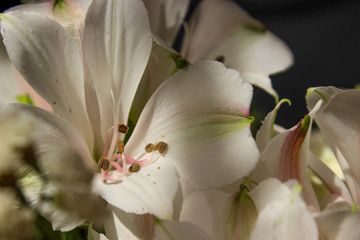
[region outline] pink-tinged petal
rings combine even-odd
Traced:
[[[176,64],[176,60],[181,58],[180,57],[177,52],[170,48],[166,47],[162,41],[154,36],[153,44],[151,53],[150,58],[136,93],[132,106],[129,118],[134,123],[136,123],[139,117],[142,110],[151,96],[155,91],[164,81],[178,70]]]
[[[276,179],[269,179],[262,182],[252,191],[249,194],[259,211],[258,218],[253,232],[251,236],[251,240],[292,239],[297,240],[308,239],[318,240],[318,230],[315,222],[301,197],[301,186],[294,181],[283,183]]]
[[[270,32],[266,30],[263,25],[251,17],[233,1],[229,0],[209,0],[203,1],[199,4],[190,21],[189,27],[185,29],[186,31],[185,37],[181,52],[190,62],[194,62],[205,59],[223,61],[226,66],[237,70],[244,75],[244,79],[249,82],[263,88],[271,94],[277,96],[276,92],[272,89],[269,75],[275,73],[285,70],[293,63],[293,57],[291,52],[285,44],[278,38]]]
[[[343,171],[347,184],[355,202],[360,204],[360,165],[359,161],[360,153],[360,114],[357,110],[360,99],[360,90],[349,90],[343,91],[330,87],[328,88],[316,88],[308,97],[308,107],[312,106],[313,102],[320,98],[324,99],[325,103],[316,116],[315,120],[323,134],[329,143]]]
[[[203,61],[187,67],[174,74],[160,86],[150,99],[142,113],[135,129],[125,148],[125,152],[133,156],[144,151],[145,146],[150,143],[155,144],[160,141],[168,143],[168,149],[164,154],[166,159],[174,163],[181,177],[200,188],[219,187],[233,182],[247,175],[255,165],[258,157],[258,150],[250,132],[249,125],[252,120],[248,115],[248,111],[252,95],[252,89],[250,84],[243,82],[237,71],[225,68],[221,63],[213,61]]]
[[[143,4],[140,0],[111,0],[107,1],[99,0],[94,0],[89,7],[86,17],[84,33],[84,52],[91,79],[93,80],[95,89],[98,96],[100,110],[102,133],[104,140],[107,135],[108,128],[115,124],[122,123],[126,124],[131,105],[150,55],[152,44],[150,29],[146,10]]]
[[[146,167],[140,169],[140,171],[124,177],[121,182],[112,184],[103,183],[99,175],[94,181],[94,191],[96,192],[110,204],[127,212],[139,214],[151,213],[160,218],[167,219],[171,219],[173,216],[173,201],[179,185],[177,173],[171,162],[167,159],[160,157],[156,162]]]
[[[93,140],[92,131],[85,108],[84,90],[83,81],[83,75],[79,50],[70,33],[54,21],[40,14],[28,12],[16,12],[14,11],[1,15],[1,25],[4,42],[11,60],[19,71],[33,88],[54,108],[54,110],[76,127],[84,137],[90,149],[92,148]]]
[[[268,114],[263,122],[261,127],[258,131],[256,137],[256,142],[260,152],[262,152],[266,147],[271,140],[275,135],[274,125],[277,112],[282,104],[286,102],[290,105],[292,105],[290,101],[286,99],[282,99],[275,107],[274,110],[269,113]]]
[[[155,232],[155,238],[153,239],[160,240],[166,240],[170,239],[175,240],[183,240],[185,239],[190,240],[194,240],[205,239],[210,240],[214,239],[213,237],[207,234],[201,229],[190,223],[186,222],[181,222],[165,220],[161,220],[157,219],[156,223]]]
[[[182,1],[174,0],[143,0],[144,3],[149,15],[150,25],[152,32],[156,34],[168,44],[168,46],[172,46],[172,45],[183,22],[190,2],[189,0],[180,0]]]
[[[314,108],[314,110],[302,120],[298,123],[296,127],[278,135],[272,139],[262,153],[257,166],[250,176],[258,182],[270,177],[275,177],[284,182],[293,179],[297,179],[304,187],[304,193],[307,204],[318,210],[319,208],[313,189],[307,175],[307,164],[309,156],[309,147],[313,116],[320,106],[321,102],[319,102]]]

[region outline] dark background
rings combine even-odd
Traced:
[[[296,124],[307,112],[304,98],[307,88],[311,87],[329,85],[345,88],[353,88],[356,83],[360,83],[360,1],[356,0],[239,0],[235,1],[254,17],[258,19],[270,30],[286,42],[295,55],[295,64],[288,71],[272,76],[274,88],[279,94],[280,98],[288,98],[293,102],[291,107],[284,105],[278,113],[277,122],[286,127],[290,127]],[[273,108],[274,102],[272,98],[258,89],[255,89],[255,106],[265,114]],[[1,11],[20,3],[17,0],[0,0]],[[199,0],[192,0],[190,11],[198,4]]]

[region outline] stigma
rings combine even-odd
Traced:
[[[143,168],[148,166],[157,161],[160,156],[166,152],[168,148],[168,144],[162,141],[154,143],[150,143],[144,146],[145,155],[149,158],[139,160],[125,154],[124,149],[124,144],[123,139],[128,132],[129,128],[124,124],[118,124],[117,127],[111,127],[108,135],[106,140],[102,156],[98,160],[97,166],[101,173],[101,178],[104,183],[117,183],[122,181],[125,177],[138,172]]]

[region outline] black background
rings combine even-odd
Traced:
[[[307,113],[304,97],[306,93],[306,89],[310,87],[330,85],[346,88],[353,88],[356,83],[360,83],[360,1],[355,0],[238,0],[236,2],[249,12],[252,16],[258,19],[270,30],[286,42],[293,52],[295,57],[295,65],[285,72],[272,76],[274,88],[279,94],[281,98],[289,98],[292,102],[292,107],[283,106],[278,114],[277,123],[287,127],[293,126]],[[255,103],[257,108],[261,109],[264,114],[274,107],[274,99],[255,88]],[[17,0],[1,0],[1,12],[12,6],[19,4]],[[190,13],[199,1],[193,0],[190,7]]]

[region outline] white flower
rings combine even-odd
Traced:
[[[181,49],[181,54],[188,60],[193,63],[204,59],[221,61],[228,67],[238,70],[246,81],[262,88],[277,99],[277,94],[273,88],[270,80],[269,75],[283,71],[290,67],[293,63],[293,57],[291,52],[285,43],[265,28],[261,23],[250,16],[232,0],[204,0],[199,3],[191,17],[189,23],[185,25],[185,31],[184,38]],[[186,0],[143,0],[149,12],[151,30],[161,37],[171,46],[183,21],[187,9],[190,1]]]
[[[109,203],[127,212],[142,214],[151,213],[160,218],[171,219],[173,215],[173,200],[178,191],[178,178],[184,178],[200,189],[222,186],[231,183],[248,174],[255,165],[258,153],[249,129],[251,119],[248,115],[252,92],[250,84],[244,83],[236,71],[225,68],[222,64],[215,62],[199,62],[174,74],[157,89],[143,109],[131,136],[123,150],[122,148],[131,106],[140,100],[135,96],[139,83],[151,85],[150,78],[141,79],[148,62],[153,44],[146,11],[142,3],[136,0],[93,0],[87,11],[81,41],[67,29],[55,21],[42,14],[31,12],[13,11],[0,15],[2,31],[10,58],[29,83],[48,101],[63,119],[42,110],[27,106],[15,106],[36,116],[39,120],[47,123],[50,127],[38,133],[37,139],[41,139],[40,149],[46,154],[59,147],[76,151],[89,166],[95,168],[95,161],[101,173],[94,182],[95,189]],[[165,57],[174,56],[174,53],[165,49],[169,53]],[[153,143],[154,148],[146,147]]]

